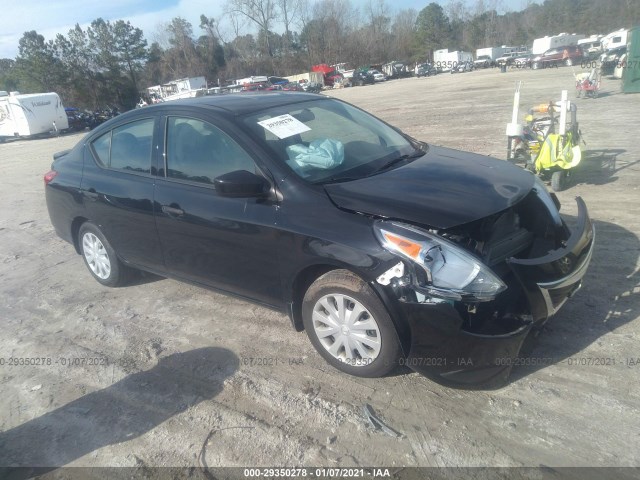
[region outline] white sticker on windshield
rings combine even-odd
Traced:
[[[258,124],[281,139],[287,138],[297,134],[312,130],[309,127],[289,114],[282,115],[258,122]]]

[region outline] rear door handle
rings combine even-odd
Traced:
[[[172,206],[163,205],[162,207],[162,211],[167,214],[171,216],[180,216],[184,215],[184,211],[182,209],[178,208],[170,207]]]

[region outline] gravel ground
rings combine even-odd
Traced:
[[[444,387],[407,370],[382,379],[358,379],[333,370],[314,352],[304,333],[295,333],[283,314],[175,281],[148,276],[128,288],[108,289],[95,282],[72,247],[55,236],[46,211],[42,177],[49,167],[53,153],[72,146],[83,137],[79,134],[47,139],[13,141],[0,145],[2,173],[0,229],[0,466],[199,466],[295,465],[324,466],[638,466],[640,438],[640,321],[639,317],[640,151],[637,138],[640,96],[619,93],[619,80],[604,79],[601,98],[578,101],[578,116],[586,144],[586,156],[573,178],[575,184],[558,195],[568,220],[576,219],[575,195],[584,197],[597,228],[596,251],[582,290],[549,322],[544,332],[527,346],[531,365],[516,367],[509,385],[497,390],[461,390]],[[329,92],[377,115],[423,141],[503,158],[506,150],[505,125],[510,120],[514,81],[523,80],[522,106],[558,99],[562,88],[574,94],[571,68],[534,71],[486,71],[401,80]],[[386,423],[403,435],[398,439],[370,429],[361,411],[368,402]],[[34,365],[9,365],[11,358],[41,359]]]

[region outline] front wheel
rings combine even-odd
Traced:
[[[401,349],[396,330],[387,310],[371,288],[360,278],[347,270],[336,270],[327,273],[316,280],[309,288],[304,297],[302,308],[304,327],[311,342],[320,355],[330,364],[339,370],[352,375],[362,377],[379,377],[388,373],[396,367],[401,356]]]
[[[90,222],[86,222],[81,227],[78,235],[80,248],[85,264],[95,279],[100,283],[106,286],[115,287],[123,285],[129,280],[132,270],[121,262],[113,249],[98,227]]]
[[[554,192],[558,192],[563,190],[566,186],[566,182],[567,172],[563,170],[559,170],[552,173],[551,182],[551,186]]]

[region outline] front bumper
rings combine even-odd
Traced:
[[[408,357],[403,361],[413,370],[449,383],[462,384],[479,384],[506,380],[512,368],[518,361],[518,356],[523,342],[533,327],[541,325],[561,308],[564,303],[579,289],[590,262],[594,246],[595,231],[588,215],[586,206],[581,198],[577,198],[578,212],[577,225],[563,246],[542,257],[531,259],[511,259],[507,262],[521,286],[529,308],[520,314],[495,314],[486,319],[481,329],[471,329],[460,312],[471,306],[428,297],[422,302],[400,301],[400,307],[411,328],[411,342]],[[503,295],[510,294],[508,289]]]

